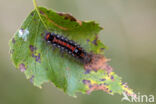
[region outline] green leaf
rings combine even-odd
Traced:
[[[87,52],[93,52],[94,54],[98,54],[102,55],[105,47],[102,42],[98,39],[98,35],[97,35],[102,28],[98,24],[93,21],[86,22],[78,20],[68,14],[58,13],[39,6],[38,11],[34,10],[31,12],[22,25],[12,38],[10,42],[10,47],[11,57],[14,64],[20,70],[25,73],[27,79],[30,79],[32,83],[36,86],[41,87],[42,84],[46,82],[54,82],[55,86],[61,89],[69,95],[74,96],[76,92],[89,93],[95,90],[102,90],[110,94],[126,92],[132,95],[134,94],[131,89],[126,89],[122,83],[120,78],[113,72],[108,73],[106,70],[100,70],[93,71],[95,70],[88,71],[84,70],[84,65],[78,62],[72,57],[67,54],[61,55],[59,48],[54,50],[52,46],[47,44],[44,38],[47,31],[56,33],[65,36],[81,45]]]

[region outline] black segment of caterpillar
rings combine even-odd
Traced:
[[[75,42],[64,37],[64,36],[53,33],[47,32],[45,36],[45,40],[49,43],[53,45],[51,46],[57,47],[61,50],[65,51],[69,54],[76,58],[77,59],[79,59],[81,63],[82,62],[83,64],[87,64],[91,62],[92,58],[91,59],[92,55],[88,53],[81,47],[79,47],[81,46],[75,43],[77,42]]]

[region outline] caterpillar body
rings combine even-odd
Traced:
[[[91,57],[92,55],[88,53],[81,47],[80,46],[80,45],[73,41],[68,39],[65,37],[64,36],[53,33],[48,32],[47,34],[46,32],[45,39],[48,43],[52,44],[52,46],[59,48],[61,50],[62,50],[71,55],[77,59],[79,59],[83,64],[87,64],[91,62],[92,58]]]

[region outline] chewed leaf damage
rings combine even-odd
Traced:
[[[102,55],[96,54],[92,54],[92,61],[91,62],[84,65],[85,70],[95,70],[93,71],[102,70],[106,70],[108,72],[112,72],[113,70],[110,65],[109,66],[107,62],[110,60],[106,58]]]

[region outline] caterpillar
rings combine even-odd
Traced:
[[[82,62],[83,64],[87,64],[91,62],[92,58],[91,59],[92,55],[91,54],[86,52],[82,47],[79,47],[81,46],[72,40],[69,40],[69,39],[61,35],[60,35],[53,33],[48,32],[47,34],[46,32],[45,39],[45,40],[53,46],[59,48],[59,49],[64,51],[77,59],[79,59],[81,63]]]

